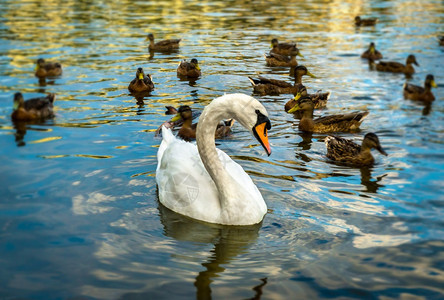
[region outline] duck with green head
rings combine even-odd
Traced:
[[[43,59],[44,58],[39,58],[36,63],[35,72],[35,76],[41,79],[48,77],[60,76],[62,73],[62,67],[60,63],[56,62],[48,62]]]
[[[40,120],[54,117],[53,107],[53,103],[55,99],[55,94],[49,94],[44,97],[33,98],[25,101],[23,97],[22,93],[19,92],[14,95],[13,113],[12,111],[11,118],[15,121],[23,121]]]
[[[136,72],[136,76],[130,83],[128,87],[128,90],[132,93],[151,92],[154,88],[154,84],[152,80],[152,76],[148,74],[146,76],[144,73],[143,68],[139,67]]]
[[[179,48],[179,44],[181,40],[182,39],[170,39],[164,40],[157,42],[154,41],[154,35],[151,33],[147,35],[147,40],[151,41],[150,42],[147,48],[151,51],[169,51],[174,50]]]
[[[297,44],[295,43],[280,43],[279,44],[278,39],[274,38],[271,41],[271,48],[270,53],[272,53],[289,56],[290,54],[294,49],[295,48],[297,48]]]
[[[401,63],[397,62],[389,61],[381,61],[377,64],[376,65],[376,70],[379,71],[385,72],[402,73],[409,75],[413,74],[415,71],[413,67],[413,64],[419,66],[414,55],[409,55],[406,60],[406,64],[405,65]]]
[[[295,75],[295,79],[294,84],[292,84],[282,80],[269,79],[264,77],[260,77],[256,78],[248,77],[253,87],[254,92],[258,94],[264,95],[268,95],[291,94],[296,95],[299,90],[302,86],[302,76],[307,75],[311,77],[316,78],[313,74],[309,72],[305,66],[298,66],[294,69]]]
[[[192,58],[189,62],[185,59],[179,63],[177,70],[177,74],[180,76],[184,76],[189,77],[196,78],[201,76],[201,69],[196,58]]]
[[[331,132],[346,132],[358,130],[360,125],[369,112],[359,112],[326,116],[315,119],[313,119],[313,113],[315,105],[309,97],[302,97],[294,107],[287,112],[292,113],[298,111],[302,111],[302,117],[299,123],[299,130],[306,132],[316,132],[320,133]]]
[[[387,156],[387,153],[383,149],[380,144],[378,136],[374,133],[367,133],[364,138],[361,145],[359,145],[350,140],[343,138],[335,136],[327,136],[325,140],[327,151],[327,158],[340,163],[348,165],[359,166],[366,166],[374,164],[374,158],[371,153],[371,149],[375,149],[379,151],[383,155]]]
[[[296,57],[297,56],[303,57],[298,48],[293,48],[293,50],[291,51],[289,56],[274,53],[270,52],[267,56],[267,54],[264,55],[267,65],[273,67],[296,67],[298,64]]]
[[[424,84],[424,87],[419,86],[411,84],[405,83],[403,87],[403,94],[406,99],[417,100],[415,101],[431,102],[435,100],[435,97],[431,91],[432,87],[436,88],[437,86],[435,82],[434,77],[432,74],[428,74],[426,77]]]
[[[373,60],[378,60],[383,58],[383,55],[377,50],[376,50],[374,42],[371,42],[367,50],[363,53],[362,52],[361,58]]]

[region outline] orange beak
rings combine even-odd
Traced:
[[[271,150],[270,145],[268,139],[268,134],[267,129],[271,126],[269,122],[269,121],[257,125],[253,128],[253,132],[258,141],[259,141],[264,148],[268,156],[271,154]]]

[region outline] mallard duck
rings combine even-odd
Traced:
[[[272,49],[271,48],[270,53],[272,53],[289,56],[290,54],[294,49],[295,48],[297,48],[297,44],[295,43],[279,43],[277,39],[275,38],[274,37],[271,41],[271,45]]]
[[[14,95],[14,100],[13,111],[11,115],[11,118],[16,121],[26,121],[50,118],[54,116],[53,109],[53,103],[55,99],[55,94],[49,94],[45,97],[33,98],[25,101],[22,94],[19,92]]]
[[[196,138],[196,131],[198,123],[191,124],[193,119],[194,119],[195,115],[187,104],[179,107],[178,112],[175,117],[174,116],[171,120],[173,123],[181,119],[183,120],[183,124],[178,133],[179,137],[187,141],[190,141]],[[228,120],[224,120],[220,122],[217,126],[215,133],[215,138],[220,139],[230,135],[231,131],[231,127],[232,127],[234,123],[234,119],[230,119]]]
[[[299,130],[306,132],[316,132],[320,133],[331,132],[336,132],[340,131],[345,132],[357,130],[364,119],[370,112],[360,112],[336,115],[332,115],[314,119],[313,118],[314,102],[308,97],[302,97],[296,105],[287,112],[292,113],[301,110],[302,112],[302,117],[299,123]]]
[[[361,166],[370,165],[374,163],[374,159],[371,153],[371,149],[375,149],[379,151],[383,155],[387,156],[387,153],[383,149],[380,144],[379,140],[376,134],[372,133],[367,133],[364,138],[362,142],[362,146],[359,145],[350,140],[334,136],[326,136],[325,142],[327,149],[327,157],[332,160],[342,163],[352,165]]]
[[[295,67],[299,64],[298,63],[295,56],[299,56],[303,57],[298,48],[294,48],[290,53],[290,56],[281,55],[279,54],[270,52],[268,55],[264,54],[265,59],[268,66],[275,67],[273,66],[290,67]]]
[[[376,50],[374,42],[371,42],[368,49],[363,54],[362,52],[361,58],[369,59],[374,60],[378,60],[383,58],[382,54],[377,50]]]
[[[148,74],[146,76],[144,73],[143,68],[139,67],[136,72],[136,76],[130,83],[128,87],[128,90],[133,93],[149,92],[153,90],[154,88],[154,84],[152,81],[152,76]]]
[[[355,19],[355,25],[358,26],[371,26],[375,25],[378,21],[378,18],[364,18],[364,19],[359,16],[356,16]]]
[[[200,76],[201,76],[201,70],[198,64],[198,63],[197,59],[193,58],[190,62],[186,61],[186,59],[180,62],[180,63],[177,69],[177,74],[181,76],[184,76],[196,78]]]
[[[431,90],[432,87],[436,88],[437,86],[434,80],[434,76],[430,74],[428,75],[427,75],[425,80],[424,87],[418,86],[411,84],[405,83],[403,87],[403,93],[405,98],[408,99],[426,102],[431,102],[435,100],[435,98]]]
[[[413,74],[415,71],[412,65],[413,64],[419,66],[414,55],[409,55],[406,60],[406,65],[403,64],[398,62],[388,61],[381,61],[377,64],[376,65],[376,70],[385,72],[402,73],[409,75]]]
[[[300,98],[304,97],[308,97],[309,98],[313,101],[314,105],[314,109],[322,108],[326,106],[331,93],[327,92],[323,93],[319,92],[312,94],[308,94],[305,86],[302,85],[299,90],[295,97],[289,100],[285,105],[285,111],[287,112],[296,105]]]
[[[43,58],[39,58],[36,63],[35,72],[35,76],[39,78],[44,78],[49,77],[58,76],[62,74],[62,67],[60,63],[56,62],[46,62]]]
[[[182,39],[169,39],[160,41],[155,43],[154,40],[154,36],[151,32],[150,34],[148,34],[147,38],[150,42],[149,47],[148,45],[149,50],[154,51],[168,51],[173,50],[179,48],[179,44],[181,40]]]
[[[269,78],[260,77],[256,79],[251,77],[248,77],[253,87],[254,92],[263,95],[268,95],[291,94],[296,95],[302,85],[302,76],[307,75],[314,78],[316,77],[311,73],[308,70],[305,66],[297,66],[295,69],[295,81],[294,85],[282,80],[268,79]]]
[[[188,217],[206,222],[227,225],[251,225],[260,223],[267,212],[267,206],[260,192],[248,174],[224,152],[216,148],[214,135],[218,123],[224,117],[234,118],[255,137],[269,155],[272,153],[268,139],[268,130],[272,127],[266,109],[259,101],[252,97],[242,94],[227,94],[213,100],[205,108],[200,117],[196,138],[196,145],[176,138],[170,129],[162,128],[162,142],[159,147],[157,155],[158,161],[156,172],[156,180],[158,187],[159,201],[165,206],[171,210]]]

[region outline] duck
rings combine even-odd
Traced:
[[[435,97],[431,91],[432,87],[436,88],[437,86],[435,82],[434,77],[432,74],[428,74],[426,77],[424,84],[424,87],[406,83],[404,84],[403,89],[404,98],[419,101],[427,102],[431,102],[435,100]]]
[[[162,141],[159,147],[157,155],[156,181],[158,186],[159,201],[170,210],[194,219],[210,223],[226,225],[251,225],[261,223],[267,211],[267,206],[259,190],[250,177],[239,164],[234,161],[224,152],[216,148],[214,133],[220,120],[232,118],[236,120],[253,135],[264,149],[267,155],[271,155],[271,149],[268,138],[268,132],[271,128],[271,123],[266,109],[259,101],[252,97],[244,94],[226,94],[215,99],[203,109],[199,122],[199,129],[196,133],[196,144],[187,142],[174,136],[171,129],[162,128]]]
[[[185,76],[195,78],[201,76],[201,70],[199,66],[198,61],[198,60],[194,58],[189,62],[185,60],[187,59],[185,59],[179,63],[177,70],[177,74],[180,76]]]
[[[35,76],[41,79],[48,77],[60,76],[62,73],[62,66],[60,63],[56,62],[48,62],[43,59],[44,58],[39,58],[36,63],[35,72]]]
[[[361,18],[360,16],[356,16],[354,20],[355,20],[355,25],[358,26],[372,26],[376,24],[378,22],[378,18]]]
[[[267,65],[273,67],[279,66],[280,67],[295,67],[299,64],[298,63],[295,56],[299,56],[303,57],[298,48],[293,48],[293,50],[291,51],[289,56],[279,54],[271,52],[267,55],[267,54],[264,55]]]
[[[51,93],[44,97],[33,98],[25,101],[22,93],[18,92],[14,96],[14,100],[13,111],[11,115],[11,119],[15,121],[23,121],[40,120],[54,117],[53,106],[55,99],[55,94]]]
[[[174,123],[182,119],[183,123],[177,135],[184,140],[189,141],[196,139],[196,131],[199,123],[192,123],[192,121],[195,117],[191,109],[188,105],[181,105],[177,111],[178,113],[170,120]],[[231,134],[231,128],[234,123],[234,119],[230,119],[228,120],[222,120],[218,125],[215,132],[215,138],[220,139],[225,137]]]
[[[310,73],[306,67],[301,65],[294,68],[295,80],[294,85],[285,81],[281,80],[270,79],[262,77],[256,78],[248,77],[253,87],[254,92],[261,95],[268,95],[291,94],[296,95],[302,85],[302,76],[307,75],[311,77],[316,78],[312,73]]]
[[[150,43],[147,48],[151,51],[170,51],[179,48],[179,44],[181,40],[182,39],[169,39],[160,41],[155,43],[154,40],[154,36],[151,32],[147,35],[147,39],[148,41],[149,39]]]
[[[360,166],[366,166],[374,164],[374,158],[371,153],[371,149],[375,149],[379,151],[383,155],[387,156],[387,154],[381,146],[379,140],[378,136],[374,133],[367,133],[364,137],[361,145],[357,144],[351,140],[335,136],[327,136],[325,140],[325,144],[327,149],[327,158],[328,158],[334,161],[349,165]]]
[[[362,52],[361,58],[373,60],[378,60],[383,58],[383,56],[375,47],[375,43],[373,42],[372,41],[369,45],[368,50],[366,50],[363,54]]]
[[[297,44],[295,43],[280,43],[279,44],[278,39],[274,38],[271,40],[271,44],[272,50],[271,48],[270,53],[273,53],[283,55],[290,56],[290,53],[295,49],[293,48],[297,48]]]
[[[285,104],[284,108],[287,113],[288,113],[291,108],[293,108],[301,97],[307,97],[311,99],[313,101],[314,105],[314,109],[316,109],[326,107],[327,103],[328,100],[331,94],[331,92],[324,92],[326,93],[319,92],[312,94],[308,94],[305,86],[302,85],[299,90],[295,97],[291,99]]]
[[[358,130],[360,125],[369,112],[358,112],[326,116],[315,119],[313,119],[314,102],[308,97],[301,97],[294,107],[287,112],[292,113],[298,111],[302,111],[302,117],[299,123],[299,130],[306,132],[315,132],[319,133],[334,132],[348,132]]]
[[[439,36],[438,38],[440,46],[444,46],[444,36]]]
[[[414,55],[409,55],[406,60],[406,64],[405,65],[401,63],[397,62],[389,61],[381,61],[377,64],[376,65],[376,70],[379,71],[386,72],[401,73],[405,73],[406,75],[410,75],[414,73],[415,71],[412,65],[413,64],[419,66]]]
[[[133,93],[149,92],[153,90],[154,88],[154,84],[152,80],[152,76],[148,74],[146,76],[143,70],[143,68],[139,67],[136,72],[136,76],[130,83],[128,87],[128,90]]]

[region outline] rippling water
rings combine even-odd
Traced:
[[[0,194],[0,299],[65,299],[79,297],[90,299],[153,299],[190,298],[243,299],[261,296],[265,299],[361,298],[398,298],[414,296],[435,299],[444,297],[444,199],[443,195],[444,139],[444,48],[436,41],[444,22],[443,1],[416,2],[407,0],[351,1],[307,1],[297,4],[275,1],[226,1],[222,2],[180,1],[110,3],[101,1],[0,1],[0,143],[1,175]],[[183,218],[159,206],[155,180],[156,154],[160,139],[155,136],[155,129],[166,119],[163,106],[187,104],[200,111],[216,96],[235,92],[253,94],[247,77],[259,74],[291,81],[287,68],[267,68],[263,57],[273,36],[286,41],[297,41],[304,58],[298,60],[318,77],[303,79],[309,90],[332,91],[328,107],[315,113],[321,115],[364,109],[371,112],[358,133],[340,135],[360,141],[366,132],[376,132],[389,156],[384,157],[375,152],[376,164],[371,168],[358,169],[336,165],[327,161],[323,134],[304,135],[297,131],[298,121],[282,110],[290,95],[256,97],[267,107],[273,125],[270,135],[273,153],[269,158],[247,132],[236,123],[232,137],[218,141],[218,145],[244,167],[262,192],[270,210],[261,225],[250,227],[227,227],[203,224]],[[16,125],[10,121],[13,93],[20,91],[28,98],[50,92],[56,93],[56,119],[39,124]],[[402,75],[374,72],[359,56],[373,40],[385,58],[403,62],[408,54],[415,54],[420,65],[411,79]],[[402,84],[406,81],[421,85],[428,73],[433,73],[439,88],[433,90],[437,100],[429,107],[402,99]],[[153,76],[156,88],[142,103],[128,93],[127,86],[140,66]],[[65,69],[61,77],[41,83],[33,76],[34,62],[40,57],[60,61]],[[180,50],[175,53],[148,53],[145,37],[151,31],[157,38],[183,38]],[[197,57],[204,75],[195,82],[180,80],[175,71],[180,59]],[[354,28],[353,19],[357,14],[378,17],[381,21],[374,27]]]

